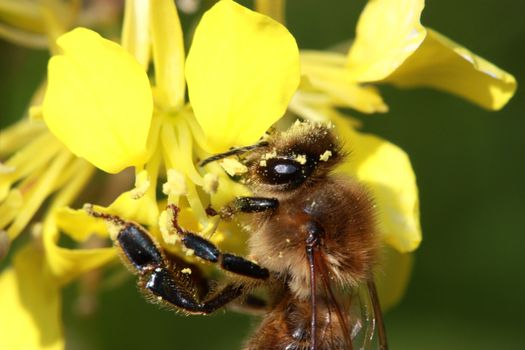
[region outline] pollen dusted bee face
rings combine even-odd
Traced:
[[[290,129],[270,135],[265,146],[258,148],[246,156],[244,162],[249,168],[246,183],[256,194],[271,194],[279,197],[286,196],[294,192],[294,190],[303,185],[310,185],[319,181],[328,174],[331,169],[341,161],[343,154],[335,136],[326,125],[318,123],[296,122]]]

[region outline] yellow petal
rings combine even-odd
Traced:
[[[50,272],[59,285],[64,285],[84,273],[104,265],[108,263],[116,258],[116,250],[112,248],[76,249],[69,249],[58,246],[59,230],[55,224],[53,214],[50,215],[43,226],[43,240],[46,253],[46,258]],[[75,224],[81,225],[83,222],[74,216],[70,216],[71,223],[63,226],[68,229],[74,228]],[[72,237],[78,237],[82,235],[82,228],[79,233],[73,233]],[[62,224],[66,218],[62,218],[61,220]]]
[[[357,26],[356,39],[349,52],[348,61],[349,78],[355,81],[364,82],[376,81],[385,78],[405,61],[419,46],[423,42],[426,32],[420,21],[421,13],[424,7],[424,0],[370,0],[361,15]]]
[[[410,57],[392,75],[384,80],[401,87],[408,87],[427,86],[453,93],[481,106],[487,109],[497,110],[503,107],[514,94],[517,86],[515,78],[510,74],[502,70],[480,57],[431,29],[427,29],[428,34],[425,40],[418,50]]]
[[[151,31],[155,69],[156,84],[159,89],[159,96],[160,102],[166,108],[176,108],[181,107],[184,102],[185,92],[184,64],[185,54],[182,29],[175,4],[172,0],[156,0],[151,7]]]
[[[156,191],[157,181],[160,163],[160,152],[155,152],[148,163],[146,169],[139,172],[136,176],[140,174],[145,174],[150,184],[142,196],[137,197],[137,188],[130,191],[124,192],[116,198],[107,209],[103,208],[97,208],[105,212],[125,218],[132,221],[152,227],[157,225],[159,212],[156,197]],[[136,180],[140,183],[140,178]]]
[[[150,15],[151,5],[150,1],[136,0],[127,0],[124,9],[124,16],[122,28],[122,47],[131,53],[143,67],[147,70],[150,59],[151,41],[149,29],[150,25]]]
[[[196,30],[192,45],[187,59],[186,72],[190,99],[197,119],[207,138],[211,151],[216,152],[223,151],[232,146],[250,144],[256,142],[270,126],[282,116],[300,80],[298,48],[294,39],[284,26],[267,17],[251,11],[229,0],[221,0],[204,15]]]
[[[61,320],[61,303],[59,286],[56,282],[46,271],[42,251],[30,244],[22,248],[17,254],[12,267],[5,269],[0,276],[0,327],[1,331],[0,348],[5,349],[26,349],[59,350],[64,348],[64,343]]]
[[[407,154],[396,146],[375,136],[357,132],[351,126],[350,122],[339,116],[335,116],[331,119],[337,127],[336,131],[344,141],[345,145],[350,153],[348,160],[337,170],[351,175],[368,187],[376,203],[378,212],[377,221],[385,242],[402,253],[413,251],[418,247],[421,240],[421,231],[419,219],[419,207],[418,192],[414,173]]]
[[[335,106],[352,108],[363,113],[368,113],[387,112],[388,108],[382,99],[377,89],[372,86],[363,86],[349,79],[345,65],[346,58],[343,54],[332,52],[310,51],[311,50],[301,52],[301,68],[302,74],[306,76],[312,88],[319,90],[326,94],[330,97],[330,102]]]
[[[83,241],[93,234],[99,235],[103,237],[107,235],[106,225],[102,221],[91,216],[83,209],[74,210],[74,209],[68,207],[64,207],[57,210],[55,217],[57,225],[70,237],[79,242]]]
[[[63,50],[64,54],[52,57],[48,67],[49,82],[43,105],[44,119],[51,131],[76,155],[84,158],[104,171],[115,173],[129,166],[143,164],[146,156],[146,144],[152,112],[153,104],[148,78],[141,66],[132,56],[118,45],[101,37],[96,33],[84,28],[78,28],[58,38],[57,43]]]

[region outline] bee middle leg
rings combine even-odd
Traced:
[[[215,245],[206,238],[184,229],[178,223],[178,214],[180,209],[173,204],[168,206],[172,213],[172,226],[181,239],[182,244],[188,249],[191,249],[195,255],[206,261],[218,264],[223,269],[230,272],[257,280],[266,280],[269,276],[269,271],[255,263],[244,258],[233,254],[221,252]]]
[[[211,207],[207,207],[206,211],[209,216],[215,216],[219,215],[221,219],[229,220],[237,213],[258,213],[272,211],[278,208],[279,202],[276,198],[264,197],[260,197],[246,196],[244,197],[237,197],[230,203],[224,207],[217,211]]]

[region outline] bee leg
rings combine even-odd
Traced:
[[[165,254],[161,247],[147,231],[138,225],[131,222],[127,222],[117,216],[94,211],[89,205],[86,209],[91,216],[102,218],[118,227],[114,242],[123,260],[131,272],[139,276],[139,286],[151,302],[159,302],[191,314],[208,314],[222,307],[243,294],[243,284],[229,284],[214,293],[209,293],[207,286],[203,292],[202,275],[197,272],[198,268],[192,264],[180,262],[177,258]],[[204,294],[204,298],[199,297]]]
[[[180,237],[183,245],[187,248],[192,250],[194,254],[204,260],[219,264],[221,268],[227,271],[254,279],[263,280],[269,278],[269,271],[255,263],[237,255],[227,253],[223,253],[210,241],[196,234],[186,230],[179,226],[177,218],[180,210],[174,204],[167,206],[172,212],[172,226]]]
[[[223,219],[229,219],[235,214],[239,212],[246,213],[259,213],[263,212],[270,211],[277,209],[279,205],[279,201],[275,198],[259,197],[238,197],[229,204],[224,207],[218,212],[209,206],[206,211],[209,216],[214,216],[219,215]]]
[[[183,278],[181,281],[179,274],[165,267],[160,267],[141,277],[139,285],[143,287],[147,293],[151,293],[155,301],[167,303],[190,314],[208,314],[222,307],[242,295],[244,286],[236,284],[229,284],[225,286],[217,292],[201,300]]]

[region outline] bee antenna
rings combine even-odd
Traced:
[[[199,163],[199,166],[202,167],[210,163],[230,156],[245,153],[258,148],[268,146],[269,143],[266,141],[262,141],[260,142],[252,145],[241,147],[233,148],[226,152],[217,154],[203,160]]]

